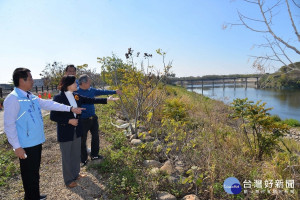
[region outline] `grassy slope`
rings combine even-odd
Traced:
[[[171,150],[169,154],[170,158],[174,157],[174,154],[186,164],[187,170],[192,166],[198,166],[196,177],[200,178],[200,184],[194,184],[193,179],[191,184],[186,187],[181,184],[177,185],[173,185],[168,182],[168,176],[163,173],[153,174],[142,166],[143,160],[152,159],[163,161],[167,160],[166,156],[161,154],[161,149],[164,149],[165,142],[158,148],[153,146],[153,143],[148,143],[133,149],[122,131],[111,125],[111,121],[116,121],[116,112],[114,108],[114,103],[97,106],[97,113],[100,123],[100,130],[104,137],[100,139],[105,140],[106,147],[99,150],[107,158],[100,164],[89,166],[96,169],[103,175],[103,177],[108,186],[111,199],[118,199],[122,198],[133,199],[150,199],[154,198],[153,193],[156,191],[166,190],[179,198],[187,194],[198,192],[198,196],[204,199],[211,198],[222,199],[245,198],[245,195],[241,194],[236,196],[229,195],[224,192],[222,185],[224,181],[227,177],[233,176],[237,178],[242,182],[248,180],[285,179],[296,179],[299,175],[299,171],[291,166],[299,165],[299,160],[296,154],[300,152],[300,148],[299,143],[285,138],[285,142],[293,154],[289,154],[281,144],[282,151],[278,151],[271,157],[267,157],[261,162],[256,161],[246,144],[237,122],[229,118],[230,109],[221,102],[215,101],[198,94],[189,92],[182,88],[178,87],[168,87],[168,99],[178,98],[184,104],[188,115],[189,124],[184,131],[188,131],[189,135],[189,140],[185,144],[181,144],[179,152]],[[0,184],[5,184],[6,178],[14,176],[18,170],[18,166],[13,164],[16,160],[12,151],[6,151],[10,148],[3,134],[0,139],[1,143],[0,149],[1,153],[0,161],[1,169]],[[174,127],[160,127],[150,126],[152,136],[157,136],[161,139],[165,138],[167,133],[174,131],[174,135],[181,133],[180,131],[171,129]],[[260,195],[252,194],[248,197],[255,199],[269,198],[271,195]],[[295,195],[281,197],[286,198],[295,199]],[[183,178],[191,177],[187,174],[183,174]]]
[[[281,143],[281,150],[277,152],[271,157],[265,157],[263,161],[259,162],[255,160],[253,154],[245,142],[244,136],[238,126],[238,122],[228,117],[230,109],[221,102],[210,99],[198,94],[189,92],[182,88],[170,86],[167,90],[169,95],[168,99],[178,98],[184,104],[188,115],[188,119],[191,123],[185,131],[189,131],[191,136],[189,140],[195,142],[192,149],[187,145],[181,145],[178,152],[169,152],[171,159],[173,154],[185,162],[187,166],[198,166],[198,177],[203,177],[199,185],[194,184],[191,188],[185,189],[169,184],[166,175],[162,174],[154,176],[146,169],[142,168],[142,161],[148,159],[155,159],[161,161],[165,161],[166,157],[161,157],[152,143],[144,144],[137,148],[131,148],[129,143],[121,131],[111,126],[110,122],[114,120],[115,112],[112,105],[99,106],[97,110],[98,117],[100,115],[101,130],[109,144],[102,152],[106,157],[106,161],[99,165],[94,167],[98,168],[100,173],[106,174],[107,176],[112,198],[117,198],[121,196],[129,198],[152,198],[153,191],[166,190],[180,198],[189,193],[195,193],[195,189],[204,198],[230,199],[234,196],[225,193],[222,186],[225,179],[231,176],[237,177],[242,182],[245,180],[265,180],[269,179],[276,180],[296,179],[300,172],[289,166],[299,165],[299,160],[297,155],[300,151],[299,143],[285,138],[285,142],[293,154],[289,154]],[[156,132],[158,137],[164,138],[164,132],[173,131],[168,127],[164,127],[162,132],[161,127],[150,127],[152,133]],[[248,197],[256,199],[269,198],[270,195],[264,194],[252,194]],[[245,195],[241,194],[234,197],[240,198],[245,198]],[[282,196],[282,198],[295,198],[292,196]],[[181,149],[189,149],[185,153]],[[185,178],[189,177],[189,174],[184,174]],[[173,135],[177,134],[176,130]]]

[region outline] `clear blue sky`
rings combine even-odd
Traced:
[[[213,0],[209,1],[201,0],[87,0],[28,0],[24,1],[14,0],[0,0],[0,83],[10,81],[13,70],[17,67],[26,67],[31,70],[34,78],[39,78],[40,73],[49,62],[58,61],[64,64],[73,64],[78,65],[87,64],[92,68],[97,68],[100,72],[100,65],[97,61],[97,57],[111,56],[113,52],[123,60],[128,47],[132,48],[136,51],[152,53],[154,57],[152,63],[159,69],[161,64],[160,59],[155,53],[156,49],[160,48],[167,52],[166,60],[173,60],[173,71],[178,76],[199,76],[215,74],[256,73],[248,59],[250,55],[256,54],[258,50],[252,50],[252,45],[263,41],[262,35],[249,31],[242,27],[236,27],[226,30],[222,30],[222,25],[226,22],[237,22],[237,8],[250,14],[255,14],[254,9],[242,5],[240,1],[222,0]],[[282,27],[287,22],[281,21],[278,25]],[[283,37],[286,31],[281,33]]]

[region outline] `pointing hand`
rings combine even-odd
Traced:
[[[122,95],[122,91],[118,89],[116,90],[116,94],[121,95]]]
[[[78,108],[80,107],[76,108],[73,107],[71,111],[74,113],[79,114],[81,114],[82,110],[86,110],[86,108]]]
[[[111,96],[110,95],[107,99],[107,101],[116,101],[120,99],[118,98],[114,98]]]

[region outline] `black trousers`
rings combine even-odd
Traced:
[[[92,132],[91,133],[92,138],[91,139],[91,156],[97,156],[99,152],[99,132],[98,134],[99,129],[98,118],[95,114],[93,117],[85,119],[80,119],[83,127],[83,131],[81,139],[81,162],[85,162],[87,159],[87,148],[86,143],[88,131]]]
[[[24,199],[27,200],[38,200],[40,199],[39,180],[40,176],[39,175],[40,164],[41,162],[42,144],[28,148],[24,148],[25,151],[27,155],[27,159],[19,159],[20,161],[20,167],[22,180],[25,193],[25,195]]]

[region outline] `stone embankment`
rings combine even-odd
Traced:
[[[296,128],[291,128],[288,134],[286,134],[286,137],[294,139],[294,140],[299,142],[300,140],[300,130]]]

